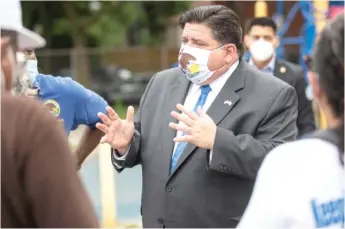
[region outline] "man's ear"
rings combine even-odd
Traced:
[[[274,48],[277,48],[279,46],[280,42],[279,36],[276,35],[275,37]]]
[[[233,61],[234,55],[234,53],[235,55],[238,51],[235,45],[234,44],[230,44],[226,46],[225,45],[226,50],[226,54],[227,54],[225,57],[225,62],[229,64],[230,63]]]

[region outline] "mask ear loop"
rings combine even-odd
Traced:
[[[223,45],[219,47],[212,50],[210,51],[212,52],[222,49],[225,45]]]

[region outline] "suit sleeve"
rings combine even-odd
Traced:
[[[140,101],[139,108],[135,115],[134,122],[134,124],[135,128],[133,137],[128,150],[125,155],[121,156],[121,157],[116,155],[116,150],[112,149],[111,150],[111,160],[114,167],[120,173],[123,169],[128,168],[134,167],[136,165],[141,163],[140,156],[140,152],[141,130],[141,117],[142,109],[145,104],[145,100],[149,91],[149,90],[152,85],[155,78],[155,76],[153,76],[145,90],[145,91]]]
[[[236,135],[231,131],[223,128],[217,127],[216,136],[213,151],[212,160],[208,162],[209,169],[215,171],[237,176],[247,179],[253,180],[255,179],[260,166],[267,153],[277,146],[285,142],[294,140],[297,135],[297,128],[296,124],[297,114],[297,98],[295,90],[290,86],[286,86],[276,97],[276,98],[263,121],[258,126],[255,136],[252,136],[248,134],[242,134]]]
[[[315,124],[313,112],[311,102],[307,99],[306,94],[306,83],[304,77],[303,71],[302,69],[298,69],[297,73],[296,71],[297,77],[295,89],[297,94],[298,102],[298,113],[297,122],[298,132],[298,136],[301,136],[307,133],[311,132],[315,130]]]
[[[59,228],[86,228],[99,227],[98,221],[89,198],[77,173],[69,147],[65,133],[56,119],[44,110],[38,105],[27,116],[34,114],[29,122],[22,124],[27,127],[24,135],[32,136],[30,138],[24,137],[21,139],[27,139],[25,144],[19,144],[23,151],[27,151],[23,173],[24,175],[25,193],[30,203],[30,210],[35,221],[40,228],[48,228],[52,227]]]

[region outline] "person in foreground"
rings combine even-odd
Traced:
[[[141,100],[139,109],[135,116],[133,107],[128,108],[127,117],[123,120],[118,117],[114,110],[107,108],[109,115],[99,114],[103,122],[96,125],[105,133],[101,142],[110,144],[113,149],[111,156],[114,167],[118,172],[141,163],[143,175],[142,208],[143,226],[155,228],[162,227],[235,227],[249,200],[257,171],[267,153],[275,147],[287,141],[294,140],[297,134],[296,120],[297,114],[297,102],[295,90],[283,81],[264,74],[240,60],[243,53],[242,30],[238,16],[230,9],[224,6],[215,5],[195,8],[184,13],[180,19],[180,25],[183,30],[182,43],[178,60],[180,67],[162,71],[153,76]]]
[[[270,152],[264,161],[258,175],[252,197],[238,228],[344,228],[344,201],[345,185],[344,162],[344,14],[330,21],[321,33],[316,45],[313,59],[308,74],[313,93],[313,97],[325,113],[328,124],[328,130],[320,130],[304,137],[300,140],[282,145]]]
[[[13,0],[1,0],[0,5],[1,45],[1,180],[1,228],[31,228],[35,227],[44,228],[84,228],[99,227],[98,222],[89,199],[72,161],[66,136],[62,128],[50,113],[35,101],[24,96],[15,96],[10,92],[15,82],[24,78],[25,73],[15,58],[17,49],[36,48],[44,46],[45,42],[40,36],[22,27],[20,2]]]
[[[24,50],[26,68],[30,77],[29,84],[30,92],[29,96],[39,99],[58,120],[64,127],[67,134],[79,127],[81,125],[85,125],[86,127],[76,150],[73,154],[77,161],[77,168],[79,169],[85,160],[93,151],[98,145],[103,133],[96,128],[95,124],[100,121],[99,117],[97,115],[98,112],[105,112],[108,103],[100,96],[94,92],[84,87],[69,77],[55,77],[51,75],[46,75],[38,73],[38,62],[34,50]]]

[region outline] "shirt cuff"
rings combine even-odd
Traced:
[[[210,164],[212,159],[213,153],[212,149],[209,154],[209,162]]]
[[[130,145],[128,149],[126,152],[126,153],[121,156],[120,156],[119,152],[115,149],[112,149],[112,151],[113,155],[116,160],[124,161],[126,158],[129,151],[131,147]]]

